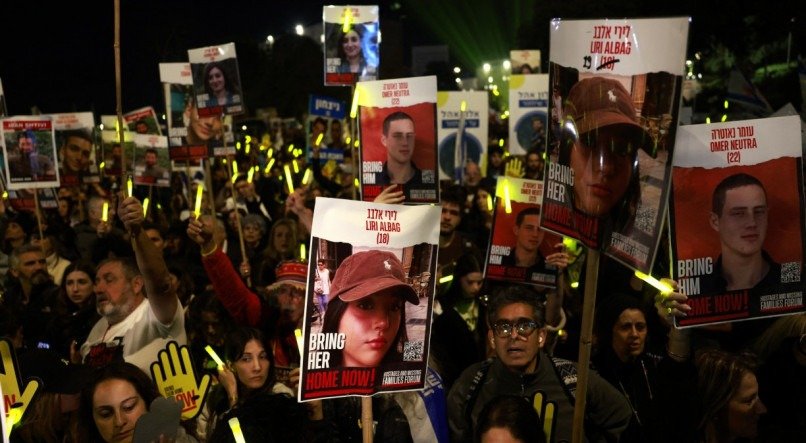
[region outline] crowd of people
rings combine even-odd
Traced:
[[[24,415],[11,434],[11,441],[132,441],[137,423],[159,395],[151,374],[151,364],[171,340],[189,347],[198,376],[210,375],[213,385],[197,418],[184,421],[160,441],[236,441],[228,422],[237,417],[246,441],[360,441],[361,401],[353,397],[299,403],[295,400],[301,358],[294,330],[302,327],[306,309],[307,257],[301,255],[300,245],[308,245],[316,196],[357,199],[352,153],[347,149],[343,165],[320,163],[316,147],[310,162],[286,149],[294,137],[288,134],[267,171],[230,176],[224,159],[215,159],[202,199],[201,217],[194,216],[193,197],[202,181],[174,171],[170,188],[155,190],[137,186],[132,197],[114,193],[115,176],[96,186],[59,188],[59,207],[36,216],[0,204],[0,273],[4,274],[0,314],[1,333],[18,357],[22,385],[35,376],[40,390],[24,407]],[[499,442],[571,441],[575,404],[577,359],[586,254],[583,249],[563,251],[552,259],[564,277],[556,290],[484,280],[482,275],[493,219],[490,202],[496,177],[509,173],[532,179],[542,178],[544,156],[539,152],[527,152],[519,169],[495,140],[483,175],[475,163],[467,163],[463,183],[442,183],[438,278],[453,276],[437,286],[430,341],[428,395],[417,391],[373,396],[375,441]],[[804,432],[806,356],[806,315],[682,330],[672,327],[672,317],[687,315],[686,296],[677,291],[661,296],[632,276],[632,271],[605,257],[601,260],[592,372],[588,380],[584,433],[588,441],[794,441]],[[399,312],[405,302],[421,302],[415,294],[395,298],[343,289],[338,271],[314,259],[316,281],[307,308],[311,319],[318,315],[326,328],[339,328],[359,305]],[[240,150],[235,158],[241,172],[255,168],[266,149]],[[377,251],[354,254],[358,274],[380,260]],[[360,361],[346,348],[341,356],[345,365],[378,364]],[[398,314],[389,341],[397,340],[406,315]],[[376,201],[400,202],[400,192],[383,192]],[[220,367],[204,349],[209,346],[226,362]],[[144,215],[145,195],[153,202]],[[302,181],[310,166],[312,179]],[[289,175],[296,190],[288,191]]]

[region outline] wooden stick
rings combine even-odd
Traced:
[[[373,425],[372,397],[361,397],[361,417],[362,437],[363,443],[372,443],[374,438]]]
[[[120,44],[120,0],[114,0],[114,48],[115,70],[116,96],[116,111],[117,115],[119,143],[123,152],[124,145],[124,132],[122,112],[122,92]],[[120,189],[125,189],[126,184],[125,177],[125,155],[122,153],[120,168]]]
[[[600,255],[598,251],[593,249],[587,249],[586,273],[582,322],[581,327],[577,376],[577,384],[575,396],[572,443],[582,443],[584,439],[584,422],[588,381],[590,354],[592,338],[595,302],[597,289]]]
[[[243,235],[243,229],[241,225],[241,220],[237,205],[236,197],[237,191],[233,188],[232,197],[234,207],[233,210],[235,214],[237,228],[238,230],[239,244],[241,249],[242,263],[249,263],[245,249],[245,245]],[[230,154],[227,156],[229,167],[227,168],[228,172],[228,180],[232,183],[232,173],[231,162],[235,161]],[[246,277],[246,282],[248,287],[251,287],[251,271],[249,276]],[[226,141],[225,146],[226,148]]]
[[[37,221],[40,243],[40,248],[46,256],[46,252],[44,248],[44,239],[42,225],[42,218],[39,205],[38,190],[39,189],[35,188],[33,190],[34,195],[35,209],[35,213]]]

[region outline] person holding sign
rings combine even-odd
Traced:
[[[715,188],[712,198],[712,211],[709,218],[710,225],[719,235],[721,246],[721,253],[715,264],[711,274],[702,278],[701,293],[705,294],[775,285],[781,283],[781,265],[775,262],[762,247],[766,238],[768,209],[765,187],[756,177],[740,172],[723,179]]]
[[[648,147],[651,139],[636,120],[636,111],[631,96],[619,81],[602,77],[594,77],[580,80],[571,89],[563,109],[562,141],[559,154],[559,165],[553,165],[548,175],[571,187],[565,198],[570,198],[575,209],[587,215],[612,221],[612,230],[621,230],[634,219],[640,196],[637,151]]]
[[[384,251],[372,250],[353,254],[341,263],[331,284],[328,305],[321,332],[326,337],[338,337],[335,342],[344,342],[340,349],[330,349],[329,367],[375,367],[382,363],[402,361],[402,343],[406,341],[405,301],[418,305],[419,298],[413,288],[406,283],[402,264],[394,254]]]
[[[383,165],[382,171],[377,176],[375,184],[381,185],[398,184],[412,186],[423,186],[422,171],[415,166],[412,160],[415,148],[415,127],[413,118],[405,112],[399,111],[391,114],[384,119],[381,143],[387,150],[387,160]]]

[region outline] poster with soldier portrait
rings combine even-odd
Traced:
[[[140,134],[135,133],[132,138],[134,149],[134,163],[133,167],[134,175],[134,183],[138,185],[147,185],[165,187],[170,186],[170,161],[168,151],[168,142],[167,137],[154,135]]]
[[[590,20],[554,20],[551,27],[549,101],[548,155],[541,220],[543,228],[577,239],[588,247],[598,249],[630,268],[649,273],[659,245],[670,183],[672,151],[677,122],[682,78],[685,73],[685,55],[689,24],[688,17],[656,19]]]
[[[60,176],[60,186],[76,186],[92,183],[100,183],[98,164],[96,160],[96,137],[93,113],[88,112],[51,114],[55,132],[57,152],[59,160]]]
[[[195,97],[198,115],[202,117],[225,114],[241,114],[244,110],[241,84],[236,51],[234,42],[220,45],[198,48],[188,50],[188,56],[191,67]]]
[[[312,228],[304,327],[303,363],[299,385],[299,400],[304,401],[326,398],[421,389],[426,385],[431,313],[434,301],[440,209],[431,205],[402,206],[324,198],[319,197],[316,202]]]
[[[145,134],[162,135],[162,132],[157,115],[153,107],[149,106],[131,111],[127,113],[123,114],[123,120],[128,130],[138,134]]]
[[[692,309],[685,318],[676,318],[678,325],[683,327],[745,320],[804,312],[802,271],[806,246],[806,226],[804,222],[804,198],[800,120],[797,115],[762,119],[687,126],[679,127],[675,149],[670,214],[671,235],[674,262],[673,274]]]
[[[379,10],[378,5],[350,6],[337,6],[329,5],[323,7],[325,65],[324,82],[326,86],[350,86],[359,81],[369,81],[377,79],[380,55],[379,47],[380,43]]]
[[[0,131],[3,148],[4,163],[7,188],[12,190],[59,187],[59,176],[55,137],[52,118],[41,114],[40,116],[16,116],[0,119]]]

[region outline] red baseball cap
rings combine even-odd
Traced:
[[[344,302],[356,301],[390,288],[399,288],[399,292],[406,300],[415,305],[419,305],[419,297],[412,287],[407,284],[401,263],[393,253],[384,251],[371,250],[354,254],[345,259],[338,268],[330,287],[329,301],[338,296]]]
[[[288,260],[280,263],[277,267],[275,273],[277,280],[266,288],[267,291],[271,291],[285,285],[290,285],[304,290],[306,288],[307,280],[307,274],[308,266],[305,262],[294,260]]]

